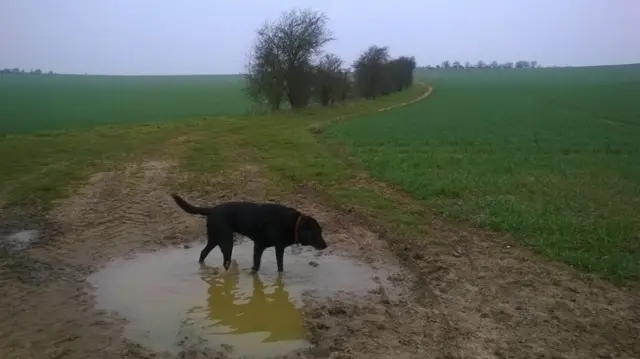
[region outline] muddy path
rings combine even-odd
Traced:
[[[112,172],[97,173],[72,197],[62,202],[48,214],[21,218],[6,211],[3,215],[4,236],[19,230],[34,229],[39,230],[39,239],[26,249],[17,251],[6,246],[2,249],[0,281],[3,291],[0,301],[3,310],[0,320],[0,358],[190,358],[233,357],[232,350],[205,342],[197,335],[178,338],[182,349],[178,352],[160,352],[140,344],[123,335],[128,319],[117,313],[96,309],[94,290],[87,283],[87,277],[116,258],[131,257],[140,252],[147,252],[192,242],[204,234],[204,220],[181,212],[168,195],[167,184],[179,177],[170,163],[158,161],[126,165]],[[353,310],[376,313],[361,325],[375,328],[385,325],[389,297],[396,289],[379,287],[363,297],[344,294],[330,302],[309,296],[305,297],[308,324],[312,329],[309,340],[319,346],[296,353],[296,357],[322,357],[336,346],[330,341],[335,335],[325,333],[327,329],[336,331],[332,316],[356,315]],[[329,252],[379,265],[396,261],[386,250],[386,243],[364,227],[345,220],[340,214],[314,201],[305,194],[293,194],[284,201],[312,214],[323,223],[332,247]],[[264,200],[263,182],[255,167],[246,166],[235,192],[242,192],[244,199]],[[396,275],[392,279],[402,284],[410,275]],[[343,344],[347,351],[351,341],[360,342],[362,338],[353,337]],[[396,343],[397,350],[402,350],[402,344]],[[221,197],[230,196],[224,192]],[[359,253],[365,247],[368,251]]]
[[[371,223],[356,211],[334,208],[310,185],[302,184],[277,200],[294,206],[316,217],[324,227],[333,254],[351,258],[376,268],[387,266],[393,268],[374,290],[357,294],[343,291],[328,298],[305,295],[303,310],[307,339],[314,347],[292,353],[288,357],[311,358],[640,358],[640,302],[637,289],[621,289],[601,280],[584,276],[562,265],[546,262],[515,246],[509,238],[445,221],[436,217],[425,217],[433,231],[426,237],[401,237],[382,224]],[[38,229],[40,239],[24,250],[2,249],[0,253],[0,307],[0,358],[221,358],[234,356],[233,348],[218,346],[194,334],[178,338],[180,347],[178,352],[158,351],[124,335],[128,319],[120,313],[97,309],[93,289],[87,285],[87,277],[114,259],[189,243],[204,234],[204,220],[181,212],[167,195],[169,186],[183,176],[171,162],[149,161],[126,165],[109,172],[95,174],[73,197],[59,203],[51,213],[17,214],[3,211],[1,227],[3,236],[20,229]],[[267,197],[261,168],[245,165],[237,175],[237,188],[203,198],[195,194],[185,194],[196,203],[214,203],[230,196],[256,200],[276,200]],[[320,256],[317,265],[324,265]]]

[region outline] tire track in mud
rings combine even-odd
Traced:
[[[439,357],[443,350],[436,343],[443,343],[448,332],[447,325],[434,307],[432,297],[424,298],[414,291],[417,278],[401,264],[391,250],[390,243],[370,228],[356,216],[346,211],[335,211],[313,186],[297,185],[295,196],[285,198],[285,202],[314,216],[324,227],[330,250],[376,267],[389,269],[389,278],[379,278],[379,288],[368,295],[357,297],[344,293],[328,300],[309,297],[305,303],[306,319],[312,342],[316,345],[310,355],[320,358],[329,357],[330,353],[337,358],[412,358]]]
[[[637,336],[640,331],[640,317],[638,313],[640,293],[637,287],[620,288],[604,280],[583,274],[565,265],[545,259],[522,247],[510,236],[476,228],[464,223],[447,221],[423,208],[424,224],[428,231],[400,236],[384,223],[376,223],[362,216],[358,217],[371,228],[385,237],[391,249],[418,279],[414,294],[418,297],[417,302],[425,309],[421,315],[426,324],[424,333],[432,338],[423,343],[426,357],[443,358],[624,358],[640,358],[640,343]],[[378,183],[364,175],[349,185],[371,189],[396,199],[400,208],[408,208],[413,214],[417,207],[410,195],[383,183]]]
[[[81,358],[174,358],[166,353],[155,353],[122,337],[123,318],[94,309],[93,297],[87,291],[86,276],[112,258],[143,250],[150,250],[192,239],[202,225],[202,221],[178,212],[163,186],[170,178],[171,163],[156,161],[126,166],[122,170],[95,174],[69,199],[60,203],[50,216],[50,220],[59,224],[60,230],[45,246],[35,246],[24,251],[7,266],[1,265],[12,273],[29,273],[44,274],[44,280],[32,281],[20,279],[30,276],[2,276],[0,284],[4,289],[0,304],[4,308],[13,308],[14,313],[3,317],[0,329],[0,358],[40,358],[44,357]],[[180,357],[200,358],[216,354],[190,349],[187,343]]]
[[[164,184],[169,180],[170,163],[156,161],[127,166],[123,171],[96,174],[90,181],[88,185],[78,191],[76,195],[62,206],[58,219],[63,225],[66,235],[59,245],[76,247],[79,253],[93,252],[94,260],[101,257],[102,261],[122,252],[118,247],[123,245],[132,251],[179,241],[195,231],[199,221],[180,215],[171,201]]]

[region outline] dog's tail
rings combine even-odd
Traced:
[[[207,208],[197,207],[192,205],[187,202],[182,198],[176,194],[171,194],[171,196],[180,208],[184,210],[186,212],[190,214],[206,215],[208,214],[208,210]]]

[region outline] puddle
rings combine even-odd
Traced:
[[[259,275],[251,274],[253,243],[246,238],[234,247],[233,257],[236,262],[228,272],[221,270],[222,258],[217,247],[207,258],[208,266],[201,268],[196,261],[205,242],[194,243],[190,248],[172,248],[150,253],[140,254],[132,259],[117,259],[88,278],[89,282],[94,286],[97,303],[100,308],[116,312],[128,320],[124,335],[135,341],[159,351],[178,352],[181,342],[185,337],[205,339],[210,347],[232,347],[230,356],[267,357],[281,355],[311,346],[306,340],[301,309],[303,293],[311,291],[315,296],[330,296],[340,291],[345,291],[364,294],[380,286],[374,281],[374,276],[385,277],[387,273],[342,257],[306,249],[293,255],[288,247],[284,260],[284,273],[278,277],[274,248],[265,251]]]
[[[37,230],[23,230],[10,235],[5,238],[5,243],[12,248],[18,250],[22,250],[26,248],[33,242],[38,241],[39,231]]]

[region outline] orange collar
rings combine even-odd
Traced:
[[[299,238],[298,233],[300,221],[302,217],[302,214],[300,214],[297,219],[296,222],[294,230],[294,244],[299,244]]]

